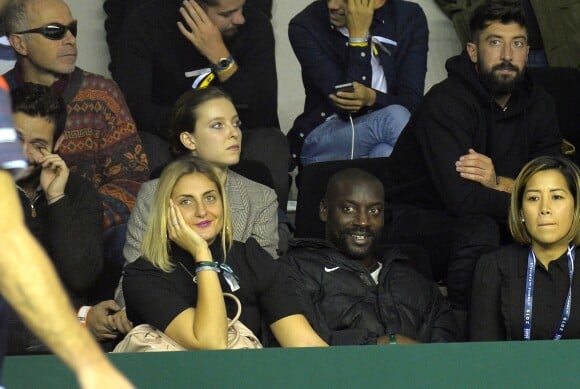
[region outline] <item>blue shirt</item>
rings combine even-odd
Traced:
[[[370,88],[372,81],[371,51],[374,45],[363,47],[348,46],[348,38],[330,23],[328,7],[325,0],[320,0],[311,4],[291,20],[289,27],[289,38],[302,70],[302,77],[306,96],[304,113],[299,116],[288,134],[293,160],[298,163],[303,141],[312,130],[333,114],[346,114],[334,106],[328,96],[333,93],[335,85],[356,81]],[[419,5],[407,1],[389,0],[386,4],[375,11],[369,34],[384,43],[375,46],[379,62],[383,69],[388,87],[388,93],[377,92],[375,105],[361,110],[356,115],[362,115],[374,110],[395,104],[404,105],[411,113],[417,107],[424,93],[428,45],[428,28],[425,14]]]

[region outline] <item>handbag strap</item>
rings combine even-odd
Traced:
[[[240,300],[233,294],[225,292],[223,292],[224,297],[228,297],[234,300],[237,306],[237,311],[235,316],[231,319],[229,319],[228,328],[231,328],[239,319],[241,315],[241,312],[242,308]],[[192,277],[192,281],[194,281],[195,277],[181,262],[178,262],[185,271]]]
[[[241,303],[237,296],[234,296],[236,295],[229,293],[225,292],[223,293],[224,297],[228,297],[234,300],[237,306],[237,311],[234,317],[230,319],[230,321],[228,325],[228,327],[232,327],[239,319],[241,315],[241,312],[242,308]]]

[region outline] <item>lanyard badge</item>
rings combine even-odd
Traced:
[[[526,341],[531,340],[531,328],[533,309],[533,301],[535,277],[536,258],[532,249],[531,248],[528,257],[528,261],[526,277],[526,285],[524,307],[523,337]],[[570,280],[568,294],[564,306],[560,323],[552,340],[557,340],[561,339],[565,328],[569,320],[571,309],[571,303],[572,285],[574,270],[575,249],[573,245],[570,245],[567,250],[567,254],[569,277]]]

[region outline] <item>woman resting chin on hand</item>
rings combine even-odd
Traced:
[[[230,292],[238,297],[242,305],[241,321],[261,339],[267,339],[267,334],[262,333],[262,322],[266,322],[278,342],[285,347],[325,346],[325,342],[315,333],[302,314],[295,287],[290,286],[285,266],[279,264],[251,237],[246,243],[234,242],[229,209],[222,184],[215,172],[215,167],[200,159],[188,156],[170,163],[162,173],[153,203],[151,217],[142,245],[142,257],[125,268],[123,285],[128,317],[135,325],[147,323],[157,327],[187,349],[223,349],[227,347],[227,317],[234,317],[237,307],[229,300],[225,302],[222,292]]]

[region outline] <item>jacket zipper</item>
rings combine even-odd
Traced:
[[[28,201],[31,210],[31,214],[32,218],[36,218],[37,216],[36,207],[35,209],[35,204],[38,200],[40,196],[40,192],[35,192],[35,194],[33,198],[30,197],[26,191],[19,187],[18,186],[18,190],[19,190],[24,194]]]

